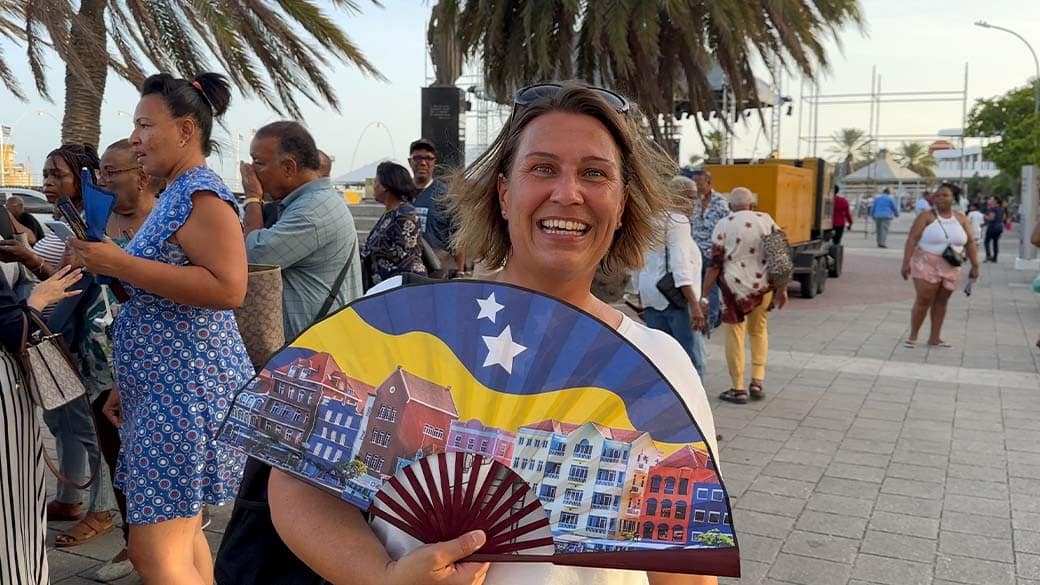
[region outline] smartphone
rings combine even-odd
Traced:
[[[87,241],[87,227],[84,221],[68,197],[62,197],[57,200],[56,206],[59,213],[62,217],[77,239]]]
[[[5,208],[0,208],[0,236],[4,239],[14,239],[15,233],[14,227],[9,213]]]
[[[71,228],[63,222],[57,221],[46,221],[45,223],[48,228],[64,242],[69,238],[75,236],[75,235]]]

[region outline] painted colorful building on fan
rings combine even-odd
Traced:
[[[663,459],[649,470],[647,487],[642,504],[642,511],[639,517],[639,539],[652,541],[683,543],[694,540],[698,535],[713,531],[732,536],[732,523],[728,513],[725,495],[707,453],[686,446]]]
[[[515,444],[516,434],[505,430],[483,425],[479,420],[473,419],[467,422],[453,421],[450,426],[446,450],[450,452],[466,453],[491,458],[508,467],[512,458]]]
[[[412,374],[399,367],[375,389],[375,397],[366,416],[363,440],[357,455],[366,465],[370,475],[391,475],[423,456],[446,450],[447,436],[451,423],[460,418],[449,387],[441,386]]]
[[[610,428],[594,423],[580,425],[551,420],[519,427],[511,468],[532,486],[559,532],[594,538],[623,539],[635,537],[641,510],[639,500],[645,485],[646,474],[663,456],[646,432]]]

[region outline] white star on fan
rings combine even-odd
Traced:
[[[488,336],[481,336],[489,352],[483,364],[484,367],[495,365],[499,365],[505,369],[507,373],[511,373],[514,358],[528,348],[513,342],[510,326],[506,326],[503,332],[496,337]]]
[[[497,313],[505,307],[498,303],[495,297],[495,293],[492,292],[487,299],[476,299],[480,309],[477,319],[488,318],[493,323],[495,323]]]

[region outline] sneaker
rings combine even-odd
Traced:
[[[98,569],[92,577],[94,581],[105,583],[117,580],[127,576],[134,572],[133,566],[127,555],[125,548],[122,552]]]

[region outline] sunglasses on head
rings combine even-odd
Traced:
[[[541,83],[522,88],[516,94],[514,101],[514,111],[519,107],[525,107],[545,98],[549,98],[557,94],[562,89],[562,85],[558,83]],[[620,114],[626,114],[630,109],[630,104],[624,97],[608,89],[591,86],[587,88],[596,93],[602,98]]]

